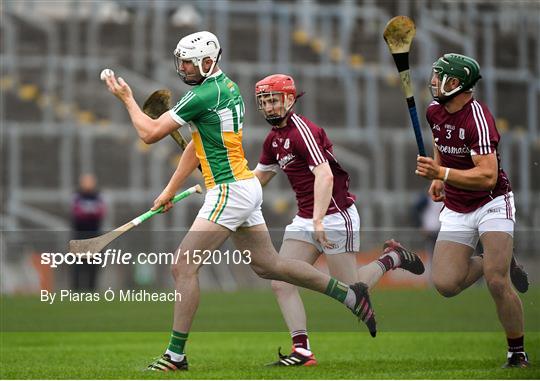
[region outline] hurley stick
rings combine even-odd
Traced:
[[[117,228],[112,231],[94,238],[79,240],[71,240],[69,243],[69,252],[76,254],[87,254],[92,255],[99,252],[110,243],[136,226],[149,219],[163,210],[163,206],[162,206],[156,210],[150,210],[142,214],[123,225]],[[171,200],[171,202],[175,203],[195,193],[201,193],[202,191],[200,185],[196,185],[176,195]]]
[[[416,32],[415,25],[411,19],[405,16],[396,16],[388,22],[384,30],[383,36],[389,48],[399,73],[403,90],[404,91],[413,128],[418,148],[418,151],[421,156],[426,156],[420,125],[418,118],[412,87],[409,66],[409,53],[412,42]]]

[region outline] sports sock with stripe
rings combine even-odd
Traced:
[[[169,344],[167,349],[165,353],[170,355],[172,361],[178,362],[183,360],[184,356],[184,350],[186,342],[189,334],[172,330],[171,336]]]
[[[325,291],[325,294],[339,301],[344,304],[351,309],[355,309],[354,308],[356,301],[356,296],[353,290],[349,286],[342,282],[341,282],[334,278],[331,278],[329,282]]]
[[[507,338],[508,348],[508,352],[524,352],[524,336],[520,336],[522,337],[514,338]]]
[[[308,337],[307,332],[306,330],[296,330],[291,332],[292,342],[293,342],[293,346],[295,349],[300,348],[310,351],[309,341]]]
[[[343,303],[344,302],[347,295],[349,289],[348,285],[345,284],[341,282],[334,278],[331,278],[329,282],[325,291],[325,294]]]
[[[381,268],[384,272],[396,268],[401,264],[401,260],[398,254],[394,251],[390,251],[389,253],[386,253],[379,257],[377,261],[376,262]]]

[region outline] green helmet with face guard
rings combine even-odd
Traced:
[[[440,94],[437,94],[436,89],[431,88],[434,99],[438,101],[446,101],[461,93],[471,89],[481,77],[480,72],[480,67],[476,60],[467,56],[454,53],[448,53],[439,58],[432,66],[433,70],[433,73],[437,75],[440,82]],[[456,88],[449,91],[444,90],[449,78],[454,78],[458,80],[459,84]]]

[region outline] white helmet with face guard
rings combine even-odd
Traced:
[[[185,83],[190,85],[194,85],[199,83],[211,74],[221,55],[221,50],[219,42],[217,38],[213,33],[206,31],[201,31],[189,35],[182,38],[178,43],[174,53],[176,71]],[[199,81],[188,80],[181,69],[181,61],[191,61],[199,69],[202,79]],[[202,62],[207,57],[214,61],[208,71],[203,71]]]

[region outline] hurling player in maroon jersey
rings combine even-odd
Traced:
[[[298,205],[298,214],[286,228],[280,255],[313,264],[320,255],[324,252],[331,275],[346,284],[354,284],[360,281],[368,287],[375,285],[386,271],[400,267],[416,274],[424,273],[424,267],[419,257],[403,248],[397,241],[386,241],[383,256],[358,270],[356,260],[359,244],[360,219],[354,203],[356,197],[349,192],[349,175],[338,163],[333,153],[333,147],[324,130],[308,119],[295,113],[293,108],[297,95],[293,78],[287,75],[276,74],[264,78],[256,84],[256,96],[259,109],[272,128],[264,142],[258,165],[254,172],[264,187],[280,169],[286,174],[295,193]],[[280,360],[270,365],[285,366],[310,366],[316,364],[316,359],[310,349],[306,325],[306,316],[303,304],[296,287],[288,283],[277,281],[271,284],[291,334],[293,344],[292,353],[286,356],[279,353]]]
[[[522,303],[511,284],[511,274],[516,287],[526,291],[528,284],[526,274],[518,267],[513,258],[513,237],[515,218],[514,198],[508,177],[500,165],[500,157],[497,149],[500,138],[494,119],[486,105],[473,98],[472,88],[480,78],[480,67],[473,58],[451,53],[439,58],[433,65],[431,89],[434,100],[427,109],[427,119],[433,133],[434,149],[434,159],[427,157],[418,157],[416,174],[432,181],[429,192],[434,201],[444,201],[444,206],[440,214],[441,228],[435,247],[432,265],[432,279],[439,293],[447,297],[455,296],[484,276],[488,287],[496,306],[499,319],[506,333],[508,346],[506,367],[528,367],[528,359],[524,349],[524,328]],[[484,249],[484,255],[472,257],[479,239]]]

